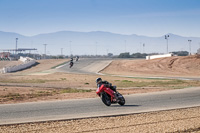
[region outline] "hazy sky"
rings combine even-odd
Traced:
[[[142,35],[154,37],[161,36],[165,34],[170,33],[188,37],[192,36],[195,37],[200,37],[200,0],[0,0],[0,31],[13,32],[28,36],[44,33],[56,32],[65,30],[70,31],[80,31],[84,32],[97,31],[105,31],[109,32],[129,35],[132,34]]]

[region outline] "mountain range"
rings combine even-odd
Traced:
[[[130,52],[130,54],[138,52],[143,53],[164,53],[176,51],[186,51],[190,52],[190,47],[192,53],[196,53],[200,46],[200,37],[185,37],[169,33],[168,34],[170,36],[165,39],[165,35],[159,37],[155,37],[141,36],[135,34],[129,35],[117,34],[109,32],[98,31],[90,32],[61,31],[52,33],[40,34],[33,36],[26,36],[15,33],[10,32],[6,32],[0,31],[0,50],[5,49],[15,49],[16,45],[16,38],[18,38],[17,43],[17,48],[34,48],[38,49],[32,53],[45,54],[45,45],[46,47],[46,54],[53,55],[61,55],[59,54],[68,55],[72,54],[75,55],[105,55],[109,53],[113,53],[115,55],[125,52]],[[190,41],[187,40],[192,40]]]

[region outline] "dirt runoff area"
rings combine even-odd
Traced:
[[[102,73],[118,75],[140,76],[159,76],[178,77],[199,77],[200,73],[200,55],[193,55],[191,56],[178,56],[162,58],[149,60],[116,60],[114,61],[107,67],[102,71],[101,70]]]
[[[120,116],[103,117],[95,118],[60,121],[55,121],[36,123],[18,124],[12,125],[0,126],[0,132],[15,132],[19,133],[24,132],[35,132],[48,133],[55,132],[61,133],[65,132],[69,133],[78,133],[85,132],[90,133],[94,132],[99,133],[105,133],[128,132],[132,133],[143,132],[200,132],[200,107],[196,107],[192,108],[180,109],[174,110],[153,112]],[[4,104],[25,102],[40,101],[59,100],[66,99],[85,98],[98,97],[95,93],[96,86],[95,80],[99,75],[72,74],[66,73],[48,73],[44,72],[60,64],[65,63],[69,60],[40,60],[37,65],[29,69],[9,74],[0,74],[0,103]],[[118,86],[118,91],[124,95],[136,93],[146,93],[150,92],[184,88],[190,86],[200,86],[199,81],[184,81],[136,78],[114,77],[109,75],[148,76],[165,76],[194,77],[198,77],[200,73],[200,57],[196,55],[197,56],[163,58],[152,60],[115,60],[107,67],[100,72],[108,74],[100,77]]]
[[[200,132],[200,107],[195,107],[193,108],[188,108],[172,110],[164,111],[149,112],[147,113],[133,114],[120,116],[102,117],[84,119],[70,120],[42,122],[34,123],[20,124],[0,126],[0,132],[5,133],[187,133],[195,133]]]

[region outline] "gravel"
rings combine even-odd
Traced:
[[[89,133],[142,133],[161,133],[172,132],[176,133],[187,132],[200,132],[200,107],[195,107],[191,108],[186,108],[173,110],[163,111],[159,111],[144,113],[124,115],[122,116],[100,117],[94,118],[82,119],[70,120],[54,121],[34,123],[17,124],[11,125],[0,125],[0,132],[5,133],[21,133],[25,132],[30,133],[68,133],[80,133],[84,132]]]

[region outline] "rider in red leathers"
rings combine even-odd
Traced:
[[[116,100],[117,97],[115,91],[116,93],[116,87],[114,86],[112,86],[112,84],[106,81],[102,81],[102,79],[101,78],[97,78],[96,80],[97,86],[97,90],[96,91],[97,95],[101,96],[100,95],[100,93],[104,91],[110,95],[111,97],[111,101],[116,101],[117,99]]]

